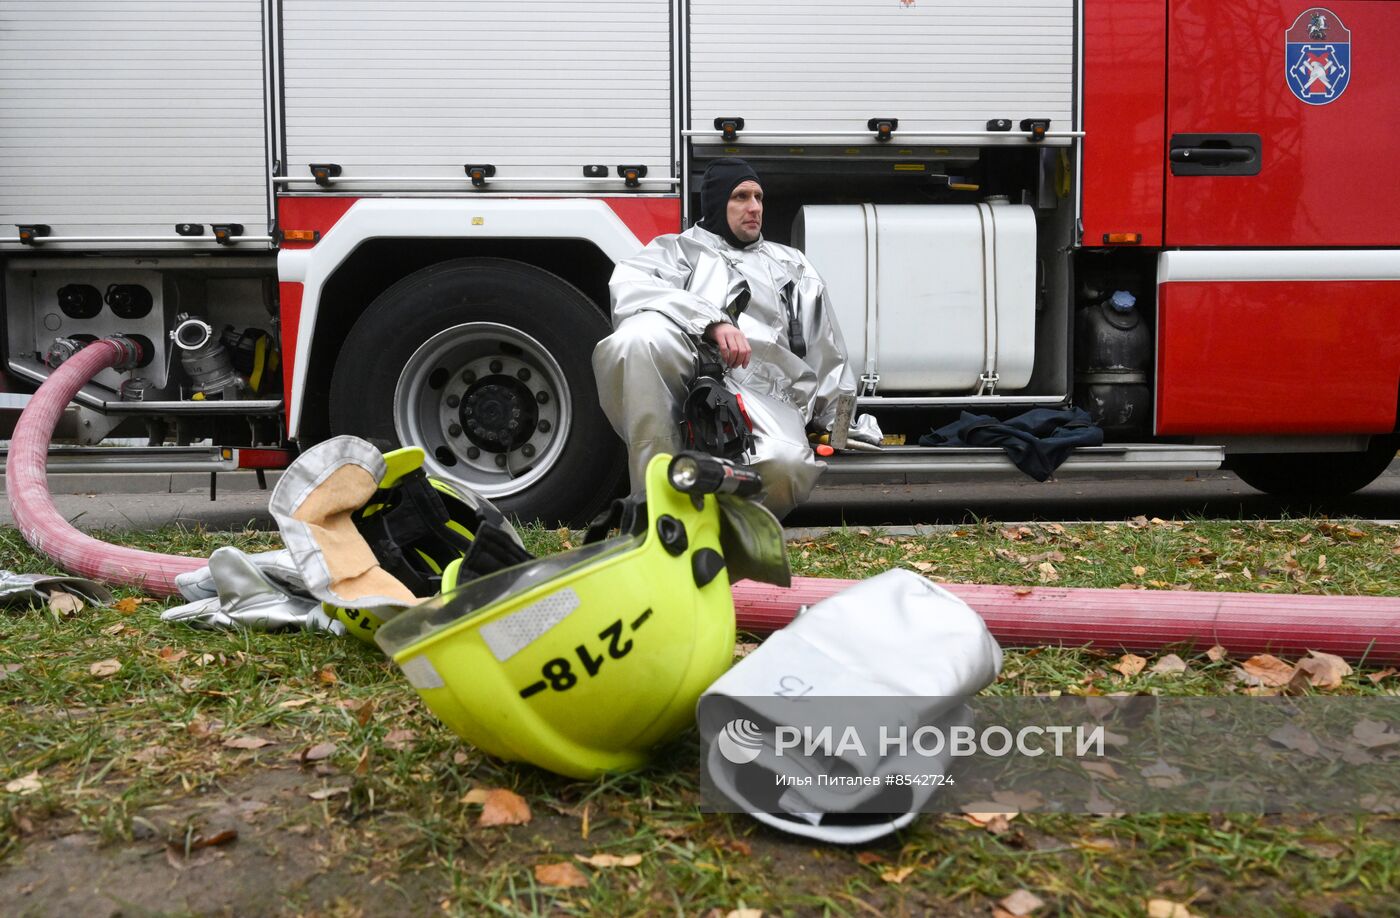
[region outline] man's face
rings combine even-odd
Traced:
[[[746,180],[733,188],[727,206],[727,218],[730,229],[736,238],[746,244],[756,241],[761,233],[763,214],[763,192],[758,183],[752,180]]]

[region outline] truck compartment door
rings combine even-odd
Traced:
[[[1325,6],[1309,6],[1287,0],[1171,0],[1169,14],[1166,207],[1167,246],[1253,247],[1392,246],[1400,239],[1400,183],[1395,177],[1400,148],[1400,3],[1332,0]]]

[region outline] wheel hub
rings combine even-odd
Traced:
[[[521,382],[509,377],[495,376],[479,381],[469,390],[462,402],[459,413],[461,426],[471,443],[489,452],[504,452],[518,448],[525,444],[536,430],[539,418],[534,394]]]

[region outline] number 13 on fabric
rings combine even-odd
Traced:
[[[655,456],[648,467],[645,507],[628,533],[507,569],[454,588],[452,567],[444,573],[444,595],[399,615],[376,633],[376,640],[397,663],[433,713],[461,737],[489,754],[581,778],[641,767],[657,744],[674,737],[693,723],[697,697],[731,665],[736,627],[729,578],[721,551],[721,523],[715,495],[685,495],[672,487],[666,475],[670,456]]]

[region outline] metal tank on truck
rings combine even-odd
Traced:
[[[1319,8],[1273,0],[1038,0],[957,7],[906,0],[858,0],[838,5],[746,3],[742,29],[720,0],[637,0],[533,7],[504,0],[416,1],[350,9],[329,0],[146,1],[139,19],[119,0],[0,1],[0,114],[11,128],[0,154],[0,256],[5,282],[5,362],[13,406],[51,372],[43,357],[116,333],[140,344],[141,366],[103,370],[79,391],[69,431],[79,445],[54,454],[70,466],[221,470],[284,465],[296,450],[340,432],[424,448],[432,475],[464,483],[520,517],[582,523],[625,486],[625,451],[600,411],[589,356],[610,329],[608,279],[615,263],[696,216],[700,174],[718,156],[743,156],[764,179],[767,238],[802,248],[826,280],[860,386],[859,411],[877,415],[888,441],[880,450],[832,455],[826,476],[1018,475],[1000,449],[919,447],[919,436],[967,412],[1005,419],[1029,409],[1083,407],[1100,420],[1109,442],[1073,452],[1056,474],[1200,470],[1226,465],[1263,490],[1321,493],[1363,488],[1395,455],[1400,375],[1400,192],[1379,178],[1400,158],[1400,82],[1386,78],[1381,49],[1400,43],[1400,6],[1347,0]],[[108,437],[139,438],[160,449],[90,450]],[[210,79],[190,79],[188,60],[196,47]]]

